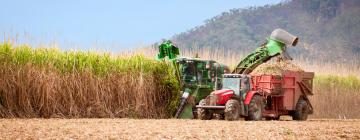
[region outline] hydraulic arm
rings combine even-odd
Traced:
[[[252,72],[256,67],[265,62],[278,55],[282,54],[285,59],[291,59],[289,55],[287,54],[286,49],[286,45],[290,45],[294,46],[296,45],[298,41],[298,37],[295,36],[281,29],[277,29],[272,32],[271,36],[267,39],[267,43],[255,50],[256,51],[250,54],[240,61],[240,62],[233,71],[232,73],[241,74],[248,74]]]

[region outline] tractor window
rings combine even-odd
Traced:
[[[243,79],[242,77],[241,83],[241,87],[240,92],[242,93],[240,93],[243,97],[244,100],[246,96],[246,93],[250,90],[250,86],[249,79],[248,77],[244,77]]]
[[[223,81],[222,89],[230,89],[236,92],[234,93],[238,96],[240,96],[240,78],[224,78]]]

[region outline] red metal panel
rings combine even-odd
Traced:
[[[286,88],[288,89],[284,89],[283,103],[284,109],[289,110],[293,110],[294,106],[294,105],[295,89],[293,88]]]
[[[249,93],[248,91],[245,99],[244,104],[247,105],[249,104],[253,96],[256,92],[257,91],[249,91]]]
[[[300,88],[298,84],[297,85],[297,81],[300,81],[301,79],[302,72],[295,72],[289,71],[285,73],[284,73],[283,77],[284,81],[283,87],[284,93],[284,101],[283,103],[286,110],[294,110],[296,106],[298,100],[301,94]]]
[[[284,77],[284,82],[283,86],[287,87],[291,87],[295,86],[296,82],[295,81],[295,77],[290,76],[292,77],[288,76],[288,78],[286,74]]]
[[[211,95],[215,95],[217,99],[216,104],[224,105],[230,98],[231,97],[235,95],[233,90],[225,89],[221,90],[218,90],[211,93]]]
[[[272,76],[270,75],[261,75],[263,76],[259,76],[261,80],[259,81],[262,82],[270,82],[272,80]]]
[[[281,86],[282,82],[281,78],[277,78],[276,76],[270,75],[254,75],[255,79],[257,79],[253,81],[253,83],[255,88],[254,89],[266,94],[266,95],[273,94],[280,94],[281,92]]]

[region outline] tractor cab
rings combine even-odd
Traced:
[[[224,74],[223,77],[222,89],[225,90],[229,89],[233,91],[236,96],[240,98],[245,99],[246,93],[250,90],[249,77],[245,75],[239,74]]]

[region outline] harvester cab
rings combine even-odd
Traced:
[[[176,75],[181,87],[181,94],[180,103],[178,107],[177,111],[175,115],[176,118],[196,118],[196,106],[200,100],[208,96],[212,91],[220,89],[222,81],[222,76],[225,72],[229,71],[228,67],[217,62],[212,60],[207,60],[196,58],[182,57],[178,57],[179,53],[179,49],[170,41],[164,41],[159,47],[158,60],[167,60],[171,62],[175,70]]]
[[[226,66],[220,64],[215,61],[211,60],[203,60],[196,58],[191,58],[181,57],[176,60],[176,63],[179,67],[180,75],[183,87],[192,87],[200,85],[205,86],[210,86],[215,88],[213,89],[218,89],[217,87],[221,88],[221,77],[224,72],[224,69],[226,72]]]

